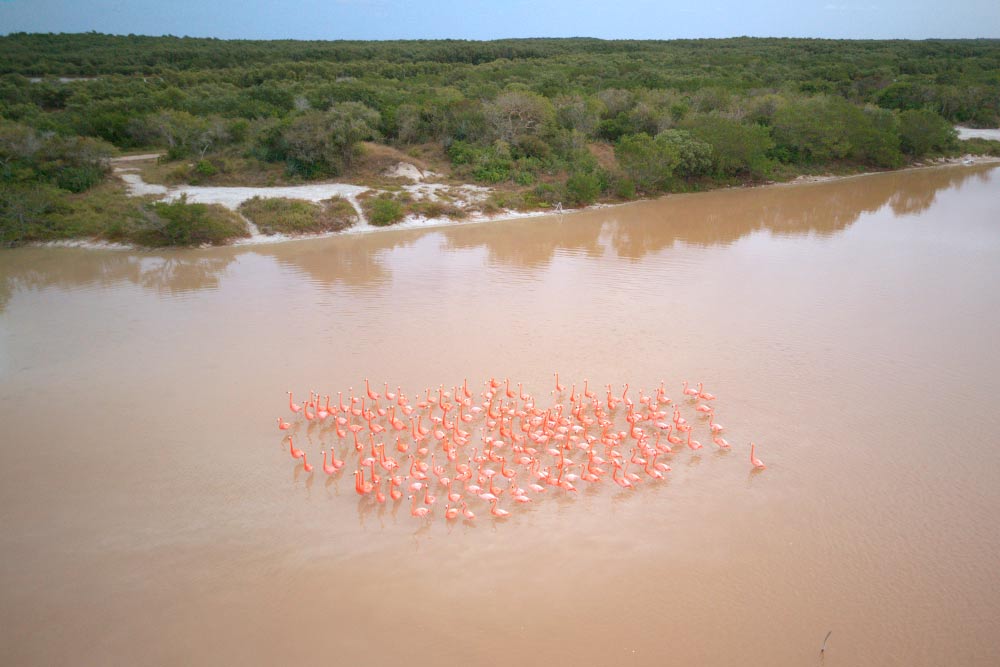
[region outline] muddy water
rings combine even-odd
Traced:
[[[1000,544],[999,355],[1000,169],[948,167],[814,184],[686,196],[551,218],[371,234],[266,246],[160,253],[34,248],[0,254],[0,415],[4,431],[0,487],[0,641],[4,664],[435,664],[460,660],[480,665],[541,664],[991,665],[1000,662],[1000,575],[995,565]],[[288,389],[333,391],[383,378],[409,391],[493,375],[514,377],[538,395],[548,395],[554,368],[571,378],[651,388],[663,377],[678,398],[682,379],[702,380],[715,395],[733,452],[676,453],[667,480],[624,493],[608,483],[572,498],[552,492],[499,523],[482,508],[474,525],[416,522],[405,506],[379,508],[355,495],[350,472],[333,479],[294,466],[274,424]],[[311,453],[337,441],[335,433],[302,426],[297,441]],[[769,468],[752,474],[745,445],[752,437]],[[824,659],[818,647],[832,629]]]

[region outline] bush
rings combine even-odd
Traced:
[[[945,119],[932,111],[926,110],[909,110],[901,113],[899,117],[899,131],[902,150],[913,157],[920,157],[932,152],[946,150],[954,147],[957,143],[957,132]]]
[[[403,205],[389,194],[385,193],[376,197],[370,197],[364,200],[363,206],[369,223],[376,226],[387,226],[401,221],[405,215]]]
[[[133,240],[149,246],[196,246],[206,244],[219,245],[235,238],[249,237],[249,233],[246,226],[237,214],[219,205],[191,204],[187,203],[186,196],[182,195],[180,199],[174,202],[156,202],[147,207],[147,225],[135,234]]]
[[[572,205],[587,205],[593,203],[599,196],[601,192],[601,183],[600,179],[597,175],[590,173],[575,173],[568,178],[566,184],[567,202]]]
[[[55,171],[54,181],[57,186],[65,190],[76,193],[82,192],[98,184],[104,179],[105,169],[100,165],[92,164],[93,165],[65,166]]]
[[[356,212],[350,202],[338,197],[327,200],[321,205],[306,201],[282,198],[267,198],[255,197],[242,203],[238,211],[254,223],[263,234],[287,233],[292,234],[339,231],[353,225],[357,218]]]
[[[636,188],[635,184],[630,178],[622,177],[613,182],[612,189],[616,196],[622,199],[630,200],[636,198]]]
[[[65,208],[64,195],[54,187],[42,185],[0,185],[0,245],[9,247],[28,242],[46,240],[61,237],[52,226],[52,214]]]
[[[720,177],[745,175],[754,178],[765,177],[771,172],[772,164],[768,156],[774,145],[767,127],[759,125],[746,125],[726,117],[710,115],[693,116],[684,126],[696,138],[712,146],[713,171]]]
[[[453,219],[461,219],[467,216],[467,212],[453,204],[440,201],[421,200],[410,204],[406,208],[406,213],[409,214],[419,215],[429,219],[447,217]]]
[[[194,172],[197,176],[206,178],[213,176],[218,173],[219,170],[212,161],[205,159],[200,159],[194,168]]]
[[[624,135],[615,146],[615,155],[622,168],[637,187],[647,192],[655,192],[666,188],[680,159],[679,148],[665,138],[655,139],[644,133]]]

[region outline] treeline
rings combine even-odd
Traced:
[[[360,141],[374,141],[446,160],[455,177],[519,190],[521,205],[534,206],[561,201],[580,205],[600,198],[702,188],[721,182],[757,181],[820,168],[891,168],[957,147],[951,124],[1000,126],[1000,40],[868,41],[753,39],[650,41],[606,41],[591,39],[368,42],[234,41],[165,37],[90,35],[13,34],[0,39],[0,216],[11,200],[37,184],[75,193],[100,181],[101,157],[111,150],[163,149],[169,160],[184,160],[179,177],[203,183],[227,174],[230,182],[251,164],[280,164],[289,180],[355,176]]]

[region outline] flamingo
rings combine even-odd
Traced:
[[[504,518],[508,516],[509,512],[503,509],[498,508],[498,499],[495,497],[490,501],[491,505],[491,514],[496,517],[500,518]]]
[[[704,446],[700,442],[696,441],[692,441],[691,436],[691,432],[690,429],[687,433],[687,440],[686,445],[692,450],[699,450]]]
[[[712,434],[720,433],[725,430],[724,426],[715,422],[714,419],[714,410],[709,413],[709,424]]]
[[[426,507],[417,507],[416,502],[415,496],[411,495],[409,497],[413,502],[411,506],[411,515],[416,517],[423,518],[427,516],[431,511]]]
[[[436,498],[430,488],[439,483],[439,496],[446,496],[445,520],[474,519],[466,496],[477,497],[487,502],[492,516],[501,519],[514,512],[500,509],[499,501],[505,491],[515,506],[532,503],[535,493],[544,493],[550,486],[577,493],[577,482],[598,483],[608,478],[621,488],[634,490],[650,478],[662,480],[671,467],[657,457],[677,451],[674,445],[696,451],[704,447],[694,439],[693,429],[666,395],[663,380],[648,396],[641,387],[633,404],[627,383],[617,396],[609,383],[606,404],[585,378],[578,393],[573,383],[569,395],[555,372],[554,404],[542,409],[515,378],[489,379],[478,400],[469,389],[468,378],[446,392],[442,383],[433,394],[428,387],[416,413],[400,387],[394,394],[386,381],[381,395],[366,380],[364,393],[344,392],[322,394],[312,391],[300,407],[289,390],[289,407],[311,421],[333,416],[338,438],[346,438],[349,429],[359,458],[354,487],[360,496],[371,494],[377,504],[410,498],[413,517],[432,517]],[[730,449],[710,402],[714,399],[699,381],[696,390],[685,380],[684,394],[706,422],[713,442],[721,451]],[[322,469],[328,478],[337,475],[346,463],[336,458],[335,446],[322,449]],[[301,470],[313,473],[305,452],[288,436],[289,455],[303,460]],[[409,459],[408,475],[404,477],[398,461],[387,454],[386,444]],[[299,424],[276,418],[280,431],[300,428]],[[481,439],[473,446],[470,423],[480,424]],[[755,469],[765,468],[750,442],[751,463]],[[376,434],[395,434],[395,442],[375,442]],[[580,462],[570,460],[575,449],[586,454]],[[517,482],[518,472],[529,476],[521,489]],[[358,435],[368,430],[368,440]],[[605,466],[614,465],[611,476]],[[378,405],[384,395],[387,405]]]
[[[332,475],[337,472],[337,468],[327,463],[327,454],[326,450],[323,450],[323,471],[328,475]]]
[[[292,392],[288,390],[289,402],[289,406],[290,410],[294,413],[298,413],[302,408],[301,406],[293,402],[292,397]]]
[[[331,458],[331,464],[337,472],[344,467],[345,463],[343,460],[338,460],[336,457],[334,447],[331,446],[330,450]]]
[[[360,495],[365,495],[371,491],[375,485],[371,482],[365,481],[364,474],[361,470],[356,470],[354,474],[355,476],[355,490]]]

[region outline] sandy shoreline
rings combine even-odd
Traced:
[[[315,234],[288,235],[282,234],[255,234],[248,238],[237,239],[227,245],[236,246],[255,245],[406,229],[426,229],[556,215],[621,206],[645,200],[641,199],[612,204],[602,203],[575,209],[532,211],[525,212],[507,211],[493,215],[475,215],[459,220],[448,218],[428,218],[409,216],[399,223],[383,227],[371,226],[363,217],[356,195],[376,188],[340,183],[321,183],[298,186],[256,187],[224,187],[182,186],[174,188],[144,182],[135,168],[115,166],[114,172],[126,183],[132,196],[159,195],[170,201],[186,194],[191,202],[219,204],[235,210],[241,202],[256,196],[286,197],[316,202],[335,196],[341,196],[349,200],[359,213],[361,222],[345,230]],[[750,186],[734,186],[728,189],[745,188],[783,187],[864,177],[872,175],[938,167],[1000,163],[1000,157],[984,156],[965,156],[958,158],[948,158],[895,170],[866,172],[847,175],[832,175],[800,176],[788,182],[772,182]],[[89,239],[37,242],[34,246],[84,248],[111,250],[145,250],[140,246]],[[413,192],[429,192],[432,197],[434,187],[443,184],[417,183],[406,188]],[[111,163],[131,162],[156,158],[157,154],[117,157]],[[474,192],[488,192],[487,188],[471,185],[458,186]]]

